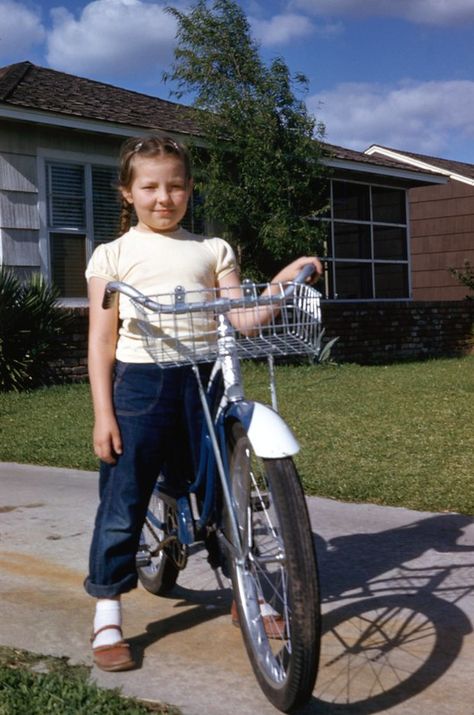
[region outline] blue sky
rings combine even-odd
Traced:
[[[293,72],[304,72],[309,80],[308,107],[326,126],[326,141],[361,150],[375,143],[395,148],[474,163],[474,0],[238,0],[246,13],[265,60],[278,55],[284,58]],[[39,3],[32,0],[0,0],[0,66],[27,59],[40,65],[114,84],[168,99],[170,89],[161,80],[163,70],[169,69],[173,56],[175,29],[174,20],[162,10],[169,3],[184,9],[187,3],[156,0],[48,0]]]

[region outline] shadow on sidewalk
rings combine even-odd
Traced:
[[[472,594],[474,587],[474,545],[457,544],[464,528],[473,524],[471,517],[455,514],[445,514],[421,519],[406,526],[376,533],[355,534],[332,539],[327,543],[315,534],[319,564],[324,612],[320,667],[314,699],[300,712],[308,715],[367,715],[384,711],[421,693],[443,676],[459,655],[466,635],[473,630],[469,619],[457,603],[463,598]]]

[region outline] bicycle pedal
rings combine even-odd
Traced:
[[[137,568],[143,568],[149,566],[151,562],[151,556],[149,551],[147,547],[140,547],[136,555],[135,560]]]

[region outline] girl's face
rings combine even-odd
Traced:
[[[133,158],[133,177],[130,187],[121,191],[127,201],[134,206],[138,221],[137,228],[144,231],[159,232],[170,232],[175,230],[186,213],[188,200],[192,189],[192,181],[186,179],[185,168],[180,158],[173,155],[150,157],[142,157],[138,155]]]

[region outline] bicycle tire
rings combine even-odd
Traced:
[[[156,595],[164,595],[171,591],[175,585],[180,571],[185,567],[187,559],[187,547],[180,542],[177,537],[177,518],[175,506],[169,501],[165,499],[158,489],[154,489],[151,497],[141,535],[139,550],[137,554],[137,571],[139,579],[146,590]],[[171,537],[170,543],[163,547],[161,542]]]
[[[316,558],[308,512],[300,479],[291,458],[263,459],[256,456],[240,422],[232,422],[228,436],[231,487],[240,536],[248,543],[248,552],[244,559],[231,558],[231,577],[244,643],[256,677],[265,695],[275,707],[284,712],[289,712],[307,702],[312,694],[318,669],[321,631],[319,584]],[[285,625],[281,640],[267,637],[261,611],[262,601],[283,617]]]

